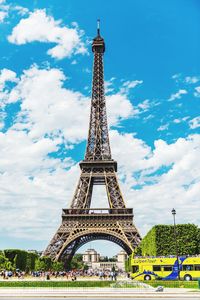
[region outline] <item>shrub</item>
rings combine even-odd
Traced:
[[[174,226],[170,225],[156,225],[151,229],[143,239],[139,247],[136,249],[135,254],[138,252],[142,254],[142,256],[159,256],[176,255],[176,248],[174,232]],[[179,255],[195,255],[200,253],[200,229],[196,225],[192,224],[182,224],[176,225],[177,239],[178,247],[178,251]]]

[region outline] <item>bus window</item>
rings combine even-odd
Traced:
[[[194,265],[195,271],[200,271],[200,265]]]
[[[172,266],[165,266],[163,267],[164,271],[172,271]]]
[[[135,265],[133,265],[132,268],[132,272],[135,273],[139,271],[139,266]]]
[[[192,271],[194,269],[193,266],[194,265],[183,265],[182,268],[183,266],[183,271]]]
[[[161,266],[155,265],[153,265],[153,271],[161,271]]]

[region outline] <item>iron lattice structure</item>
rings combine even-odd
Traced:
[[[125,204],[118,182],[116,174],[117,170],[117,162],[112,159],[108,132],[104,86],[103,55],[105,51],[105,45],[104,40],[100,35],[100,31],[98,27],[97,36],[93,41],[92,48],[94,55],[92,95],[89,131],[85,159],[80,163],[81,173],[80,178],[69,209],[63,209],[62,218],[62,223],[48,246],[43,253],[44,256],[49,256],[55,260],[59,260],[63,261],[67,264],[71,259],[77,250],[84,244],[92,240],[98,240],[100,239],[109,240],[119,245],[129,254],[133,251],[136,246],[140,243],[141,239],[140,235],[133,222],[133,212],[132,208],[126,208]],[[90,208],[93,189],[93,185],[105,185],[107,193],[109,208],[101,209],[94,209]]]

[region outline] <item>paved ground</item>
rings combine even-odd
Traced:
[[[128,300],[132,299],[137,300],[157,299],[158,300],[177,300],[177,298],[171,297],[152,298],[147,297],[143,298],[139,297],[130,297],[128,298],[116,298],[119,300]],[[79,299],[87,300],[90,298],[74,298],[76,297],[71,298],[65,297],[66,298],[60,297],[46,297],[48,298],[44,297],[46,298],[39,298],[37,299],[44,300],[66,300],[66,299],[70,300]],[[22,300],[27,299],[31,300],[35,300],[37,298],[28,298],[17,297],[13,298],[12,299],[15,300],[13,299]],[[91,298],[94,300],[113,300],[113,297],[108,297],[110,298]],[[0,299],[5,300],[11,299],[11,298],[9,297],[1,297]],[[188,298],[186,297],[180,299],[184,300],[190,300],[193,298]]]
[[[100,300],[119,299],[141,299],[139,300],[146,299],[176,299],[187,300],[196,299],[200,300],[200,292],[196,291],[196,292],[186,289],[165,289],[164,292],[157,292],[153,289],[135,289],[109,288],[73,288],[75,289],[69,288],[67,289],[63,288],[58,289],[40,288],[36,289],[28,288],[0,288],[0,300],[6,299],[27,299],[31,300],[36,299],[73,299],[96,299]]]

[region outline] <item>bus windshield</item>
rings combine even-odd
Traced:
[[[133,265],[132,268],[132,272],[135,273],[139,271],[139,266],[135,265]]]

